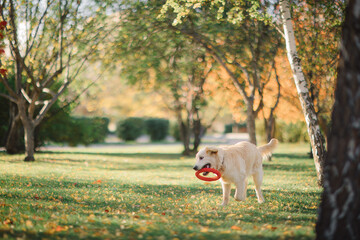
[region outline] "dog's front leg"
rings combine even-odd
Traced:
[[[223,201],[221,205],[224,206],[226,206],[228,204],[230,196],[231,188],[231,183],[227,183],[222,181],[223,197]]]

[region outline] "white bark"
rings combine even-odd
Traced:
[[[290,8],[288,0],[281,0],[280,3],[280,9],[281,7],[283,25],[286,44],[287,54],[288,59],[290,63],[298,93],[299,95],[303,93],[308,93],[307,83],[305,79],[297,52],[294,33],[290,12]]]
[[[308,132],[312,148],[313,155],[319,183],[322,185],[323,171],[323,165],[325,154],[324,142],[324,138],[320,130],[317,116],[314,107],[313,103],[310,97],[309,92],[303,71],[302,72],[301,62],[298,56],[297,52],[294,32],[292,23],[291,19],[290,8],[289,0],[280,0],[280,7],[282,22],[284,30],[285,39],[286,43],[287,55],[292,70],[295,83],[305,118]]]

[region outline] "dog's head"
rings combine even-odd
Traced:
[[[206,147],[202,149],[196,154],[196,162],[193,168],[195,171],[205,168],[213,168],[217,170],[219,170],[219,169],[221,165],[221,160],[223,157],[223,151],[221,148],[215,147]]]

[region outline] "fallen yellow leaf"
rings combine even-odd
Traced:
[[[32,221],[28,220],[26,220],[25,225],[30,228],[31,227],[33,227],[33,225]]]
[[[233,230],[240,230],[238,231],[242,230],[242,228],[238,226],[235,226],[235,225],[230,228]]]

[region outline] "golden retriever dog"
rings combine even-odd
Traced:
[[[238,201],[243,201],[246,199],[247,183],[247,177],[251,175],[253,176],[257,198],[259,203],[263,203],[264,199],[261,188],[263,177],[262,159],[272,154],[278,143],[278,140],[272,139],[269,143],[261,147],[257,147],[253,144],[248,142],[240,142],[234,145],[222,147],[205,147],[198,152],[196,156],[196,163],[193,169],[197,171],[203,168],[213,168],[218,170],[222,175],[220,180],[222,184],[223,194],[223,201],[221,205],[224,206],[228,204],[231,191],[231,184],[234,183],[236,187],[234,198]],[[208,173],[204,173],[206,176]]]

